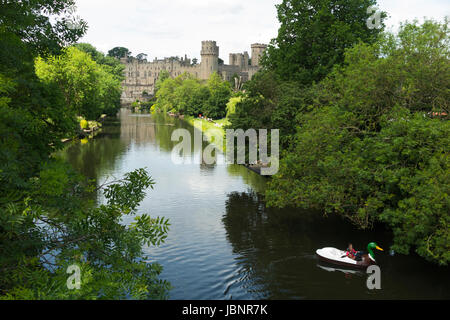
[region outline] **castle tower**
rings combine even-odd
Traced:
[[[256,43],[251,45],[252,53],[251,62],[252,66],[259,66],[260,62],[260,60],[264,51],[266,50],[267,46],[268,45]]]
[[[219,48],[216,44],[216,41],[202,41],[201,57],[200,74],[200,78],[205,80],[209,79],[210,75],[215,72],[217,72],[219,68],[218,65],[219,52]]]
[[[249,55],[247,51],[245,51],[244,54],[244,69],[248,69],[249,61]]]

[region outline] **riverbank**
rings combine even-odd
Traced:
[[[148,166],[150,174],[156,183],[155,188],[148,192],[139,210],[170,219],[171,227],[166,243],[159,247],[146,248],[145,253],[164,267],[161,277],[172,284],[171,299],[297,299],[301,297],[310,299],[449,299],[448,269],[439,268],[426,263],[415,255],[405,256],[400,254],[390,255],[388,251],[377,253],[376,258],[382,271],[382,290],[368,291],[366,284],[367,276],[363,273],[345,275],[341,270],[346,270],[318,262],[314,255],[318,248],[331,246],[344,249],[350,240],[357,249],[363,250],[369,242],[376,241],[381,248],[388,249],[392,242],[391,233],[382,228],[367,230],[358,230],[350,223],[334,214],[323,219],[321,212],[288,208],[278,209],[267,208],[263,195],[267,180],[241,166],[235,165],[208,166],[194,161],[179,164],[173,161],[172,147],[178,143],[171,140],[172,133],[178,129],[187,129],[193,136],[194,128],[185,122],[167,117],[161,113],[153,118],[143,114],[133,114],[126,111],[121,114],[120,121],[105,121],[100,135],[95,138],[95,143],[75,143],[64,150],[62,157],[90,179],[95,179],[101,184],[111,176],[120,177],[134,168]],[[199,149],[191,148],[190,157],[197,157]],[[123,223],[134,223],[134,216],[127,216]]]
[[[217,120],[213,120],[209,121],[202,118],[198,118],[190,116],[186,116],[180,119],[184,120],[195,128],[199,130],[207,137],[208,141],[225,153],[226,149],[226,134],[225,127],[230,124],[227,118]],[[259,163],[251,165],[247,164],[243,165],[243,166],[261,176],[261,169],[265,166]],[[222,140],[222,144],[221,145],[214,143],[216,137]],[[267,175],[263,177],[268,177]]]
[[[78,135],[74,137],[62,139],[62,143],[66,143],[79,139],[82,141],[86,141],[87,139],[91,139],[95,137],[101,130],[102,126],[102,124],[108,116],[106,114],[102,114],[98,120],[94,121],[88,121],[84,119],[79,119],[80,125],[80,129]]]
[[[222,119],[209,121],[205,119],[191,116],[186,116],[180,119],[184,120],[195,128],[199,130],[207,137],[208,141],[217,147],[223,152],[227,151],[226,150],[226,146],[225,139],[226,133],[224,127],[231,123],[225,118]],[[221,139],[222,145],[215,143],[216,138]]]

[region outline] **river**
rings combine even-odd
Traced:
[[[381,269],[381,290],[369,290],[365,284],[368,276],[365,272],[337,269],[320,262],[315,255],[315,250],[322,247],[331,246],[345,249],[349,241],[358,249],[364,250],[368,243],[374,241],[387,250],[392,242],[391,234],[381,228],[371,232],[357,230],[346,221],[334,216],[324,217],[318,212],[289,209],[266,209],[262,195],[267,179],[241,166],[221,164],[207,165],[201,162],[201,151],[207,144],[192,148],[192,163],[176,164],[172,158],[172,148],[177,143],[171,141],[172,131],[182,127],[193,133],[195,129],[184,121],[161,115],[135,114],[123,108],[117,117],[106,121],[101,133],[94,139],[85,144],[73,143],[62,152],[62,156],[85,176],[96,179],[99,183],[138,168],[146,167],[156,183],[154,190],[148,190],[147,196],[139,208],[139,212],[169,218],[171,225],[167,240],[159,247],[146,248],[152,261],[158,261],[164,268],[161,277],[171,282],[173,288],[170,293],[170,299],[450,299],[450,277],[449,268],[438,267],[430,264],[414,254],[408,256],[377,252],[376,257]]]

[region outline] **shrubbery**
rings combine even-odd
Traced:
[[[70,47],[65,49],[62,55],[36,59],[36,75],[45,83],[58,87],[64,99],[65,103],[79,115],[91,120],[95,120],[102,114],[108,114],[112,115],[116,113],[120,107],[121,85],[120,78],[115,74],[110,66],[100,64],[91,59],[91,55],[75,47]]]
[[[426,21],[422,26],[415,23],[403,25],[397,36],[386,34],[374,45],[360,44],[347,51],[344,66],[338,67],[324,80],[315,87],[315,93],[309,106],[300,107],[296,119],[297,130],[288,149],[283,153],[279,174],[270,182],[267,194],[268,205],[323,209],[327,213],[337,213],[344,216],[360,227],[367,228],[378,222],[383,222],[392,228],[394,235],[393,249],[406,254],[413,248],[420,255],[429,260],[445,265],[450,262],[450,205],[448,194],[450,187],[449,165],[450,127],[448,120],[450,95],[448,89],[450,85],[449,38],[448,23],[441,24]]]
[[[165,76],[157,82],[157,86],[155,110],[160,110],[166,112],[174,112],[186,115],[197,116],[201,114],[214,119],[225,118],[227,111],[227,104],[232,94],[231,86],[228,81],[224,81],[215,72],[205,84],[203,82],[193,77],[190,74],[186,73],[173,79]]]
[[[84,21],[78,21],[79,28],[73,28],[72,18],[68,17],[74,3],[70,0],[53,1],[37,0],[33,1],[2,1],[0,13],[0,256],[0,299],[134,299],[166,298],[170,286],[159,278],[162,267],[155,263],[146,263],[147,257],[143,250],[144,246],[156,245],[165,239],[168,225],[167,220],[141,215],[130,225],[124,225],[121,220],[125,215],[134,214],[147,189],[153,186],[153,182],[147,172],[141,169],[128,174],[118,181],[99,187],[92,181],[87,181],[64,163],[56,160],[52,155],[63,147],[61,139],[77,135],[80,125],[77,115],[93,121],[101,114],[116,110],[120,95],[120,78],[117,73],[120,68],[114,61],[111,65],[93,60],[91,46],[82,46],[87,53],[73,47],[64,49],[62,45],[76,42],[86,29]],[[80,266],[82,274],[80,290],[68,290],[67,285],[67,267],[74,264]],[[93,200],[102,189],[105,201],[100,205]]]
[[[448,19],[441,23],[426,21],[421,25],[417,22],[402,24],[397,35],[366,29],[366,8],[376,2],[361,0],[347,6],[337,6],[329,11],[330,1],[285,0],[278,7],[281,27],[264,60],[265,69],[244,85],[245,92],[230,116],[231,128],[257,128],[280,129],[281,154],[280,171],[270,182],[266,191],[266,202],[270,206],[311,208],[344,216],[360,228],[370,228],[377,223],[383,223],[391,228],[393,235],[393,249],[406,254],[413,250],[426,259],[446,266],[450,261],[450,204],[448,194],[450,187],[449,165],[450,127],[449,123],[450,79],[450,32]],[[327,37],[326,30],[341,30],[338,39]],[[310,13],[305,7],[322,8],[307,19],[301,18]],[[329,41],[335,41],[335,46],[328,46]],[[346,24],[358,27],[347,28]]]

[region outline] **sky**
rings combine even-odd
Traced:
[[[80,41],[90,43],[105,53],[113,47],[120,46],[128,48],[133,54],[146,53],[149,59],[176,56],[200,57],[201,40],[215,40],[220,48],[219,56],[228,63],[228,53],[251,52],[250,44],[255,43],[269,43],[272,38],[276,37],[279,25],[275,6],[282,0],[129,0],[122,1],[112,0],[76,0],[77,14],[88,23],[89,28],[86,34]],[[416,18],[420,20],[426,17],[441,21],[450,14],[450,0],[378,0],[379,8],[388,13],[390,17],[386,22],[388,28],[393,31],[397,30],[399,22]]]

